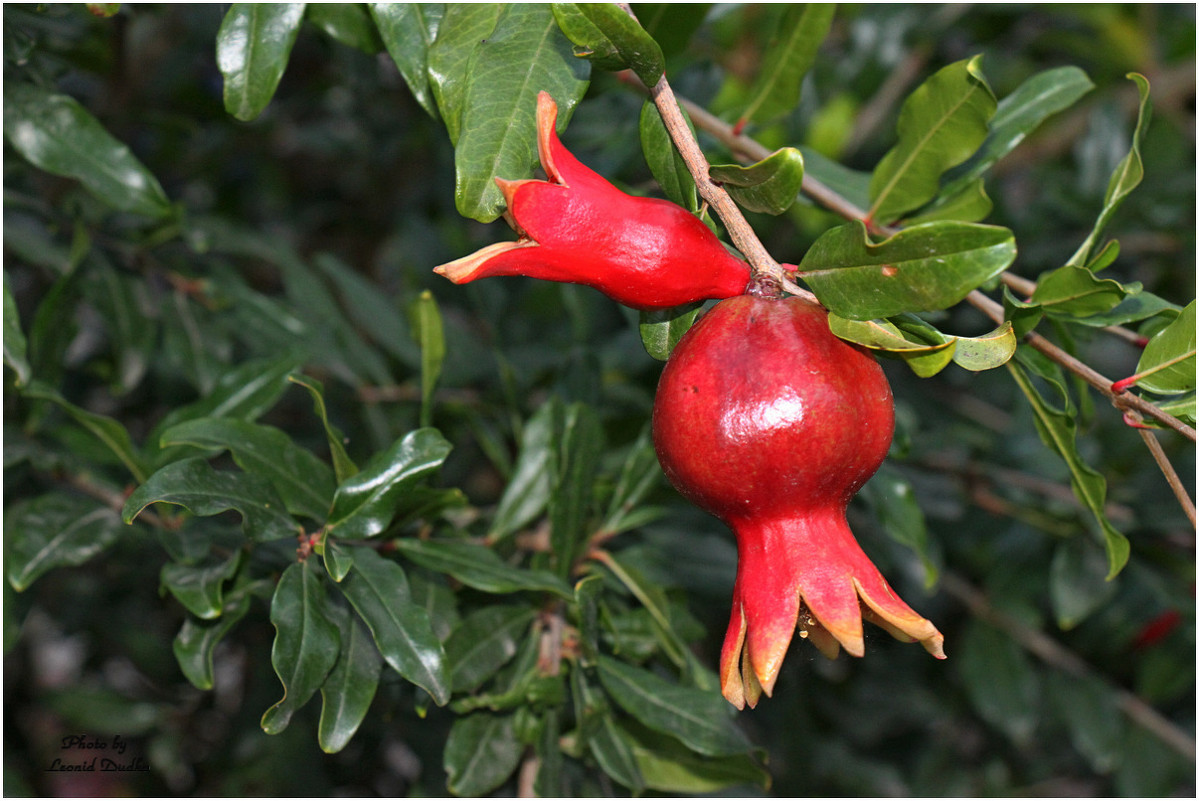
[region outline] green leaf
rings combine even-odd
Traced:
[[[1048,694],[1059,714],[1066,722],[1072,744],[1088,761],[1095,773],[1107,775],[1119,764],[1123,755],[1123,742],[1127,725],[1118,705],[1117,693],[1100,678],[1087,675],[1066,675],[1058,670],[1049,675]]]
[[[675,146],[655,104],[647,100],[642,106],[639,122],[639,133],[643,155],[651,172],[668,199],[692,212],[698,211],[699,206],[697,192],[693,177]],[[689,118],[683,110],[684,117],[692,128]]]
[[[906,212],[919,208],[939,194],[941,174],[969,158],[985,140],[988,132],[987,126],[996,109],[996,100],[979,67],[980,55],[944,67],[927,80],[910,95],[901,108],[898,124],[898,142],[876,166],[871,180],[868,218],[876,223],[891,223]]]
[[[937,200],[915,215],[905,220],[905,225],[909,226],[943,220],[954,220],[964,222],[977,222],[986,218],[991,212],[993,205],[991,199],[986,193],[982,178],[965,185],[951,194],[945,189]]]
[[[306,3],[304,18],[334,39],[346,45],[373,55],[383,50],[384,46],[371,15],[363,3]]]
[[[928,532],[924,515],[917,500],[911,484],[901,473],[885,464],[862,489],[861,497],[869,503],[878,519],[891,538],[911,549],[920,559],[924,572],[924,582],[926,589],[930,589],[937,583],[938,569],[930,551]]]
[[[428,71],[429,50],[437,36],[441,21],[446,12],[445,3],[387,3],[369,3],[370,11],[388,53],[396,65],[416,100],[432,116],[436,118],[436,103],[430,83]]]
[[[710,172],[711,180],[722,184],[738,204],[750,211],[778,215],[787,210],[798,198],[804,175],[804,161],[800,151],[790,146],[778,150],[757,163],[744,167],[737,165],[712,165]]]
[[[977,372],[996,368],[1007,363],[1016,351],[1017,341],[1012,324],[1006,321],[993,331],[980,337],[957,337],[954,355],[954,362],[965,369]]]
[[[621,469],[600,530],[607,533],[618,533],[633,527],[638,515],[648,510],[637,508],[645,495],[656,486],[663,475],[647,427],[630,448]]]
[[[413,338],[421,347],[421,399],[420,423],[422,427],[431,425],[434,394],[445,356],[446,348],[441,314],[431,292],[427,290],[420,294],[410,310],[410,314]]]
[[[1150,339],[1137,364],[1136,373],[1139,377],[1135,386],[1159,394],[1176,394],[1194,391],[1196,387],[1196,312],[1195,303],[1193,299],[1182,311],[1176,319]]]
[[[557,475],[556,418],[561,415],[561,401],[553,395],[526,423],[522,431],[520,449],[511,477],[500,501],[487,536],[488,541],[499,541],[518,531],[533,521],[546,508]]]
[[[411,328],[404,316],[397,313],[398,304],[397,299],[382,291],[378,283],[365,277],[359,272],[341,260],[327,253],[318,253],[313,258],[313,262],[335,285],[344,308],[352,314],[355,324],[359,325],[369,336],[373,343],[382,348],[406,366],[417,368],[421,367],[421,353],[419,345],[412,337]]]
[[[805,165],[805,172],[809,179],[823,185],[851,203],[855,208],[863,210],[869,206],[871,174],[849,168],[809,147],[801,147]]]
[[[598,574],[591,574],[578,581],[574,588],[574,601],[578,610],[579,644],[580,651],[579,662],[583,667],[593,667],[598,659],[600,634],[599,623],[599,605],[604,586],[604,578]]]
[[[559,446],[558,477],[549,501],[550,541],[559,576],[565,578],[569,577],[582,548],[591,532],[587,525],[595,479],[604,445],[602,427],[598,416],[592,408],[582,403],[574,403],[566,408],[557,441]]]
[[[1042,274],[1038,279],[1036,288],[1030,298],[1030,302],[1038,304],[1047,313],[1070,317],[1086,317],[1107,312],[1127,298],[1140,292],[1141,284],[1133,282],[1126,286],[1112,279],[1099,279],[1089,270],[1084,267],[1067,265]]]
[[[394,541],[397,550],[422,567],[450,575],[469,586],[490,594],[504,594],[523,591],[549,592],[568,600],[574,598],[571,588],[554,574],[541,570],[531,570],[508,565],[491,549],[485,546],[450,540],[423,540],[408,538],[400,538]]]
[[[431,626],[429,613],[423,606],[413,603],[406,574],[398,564],[379,555],[370,548],[355,548],[351,551],[354,567],[338,586],[370,630],[376,646],[389,666],[402,676],[426,691],[439,706],[448,702],[450,694],[449,678],[445,653]]]
[[[1056,546],[1050,568],[1050,598],[1058,626],[1063,630],[1070,630],[1083,621],[1114,596],[1118,588],[1117,583],[1105,580],[1108,569],[1106,557],[1095,545],[1084,539],[1075,537],[1064,540]]]
[[[644,28],[658,43],[666,56],[677,54],[685,50],[693,34],[700,28],[713,4],[707,3],[638,3],[636,9],[639,21]]]
[[[245,121],[255,119],[270,102],[287,66],[291,50],[302,23],[305,7],[304,3],[233,3],[224,17],[217,35],[217,64],[224,78],[224,103],[226,111],[238,119]]]
[[[5,570],[10,585],[19,592],[25,590],[39,577],[54,568],[84,564],[114,543],[122,532],[119,519],[113,510],[86,498],[50,492],[31,500],[21,501],[6,509],[4,516]]]
[[[460,215],[487,223],[497,218],[506,205],[494,178],[514,180],[530,176],[537,157],[535,118],[538,92],[547,91],[558,103],[558,128],[563,130],[587,86],[588,64],[573,55],[570,44],[556,24],[551,9],[544,5],[516,3],[505,7],[492,33],[474,49],[467,74],[466,98],[455,153],[456,182],[455,201]]]
[[[225,559],[215,560],[199,565],[194,565],[172,562],[165,564],[160,572],[160,582],[187,609],[202,620],[209,620],[219,616],[225,603],[223,597],[223,585],[235,575],[241,563],[242,550],[235,550]]]
[[[940,310],[956,304],[978,286],[1002,272],[1014,260],[1016,249],[1011,231],[1001,227],[945,221],[910,227],[877,244],[870,241],[863,223],[856,221],[826,231],[806,253],[797,273],[830,311],[848,319],[865,320],[894,316],[901,313]]]
[[[31,377],[31,370],[27,357],[27,342],[21,324],[14,296],[13,297],[7,271],[3,275],[3,350],[4,362],[14,371],[18,387],[28,383]]]
[[[125,427],[115,419],[88,411],[68,402],[54,389],[34,380],[26,388],[23,394],[28,397],[51,402],[63,409],[69,416],[103,443],[125,466],[136,481],[145,482],[146,472],[142,455],[134,445]]]
[[[990,125],[990,131],[978,151],[959,169],[952,172],[952,177],[942,188],[942,196],[952,195],[978,182],[982,175],[1017,146],[1049,117],[1071,106],[1094,87],[1084,71],[1073,65],[1044,70],[1028,78],[1014,91],[999,101]]]
[[[618,5],[610,3],[551,3],[553,14],[560,29],[576,47],[575,53],[607,70],[616,71],[627,68],[632,69],[646,87],[653,88],[664,73],[665,61],[659,44],[641,27],[640,23]]]
[[[129,496],[121,513],[125,522],[130,523],[151,503],[162,502],[182,506],[199,516],[210,516],[236,509],[242,516],[242,528],[246,536],[253,541],[264,542],[297,536],[301,529],[287,512],[284,504],[271,484],[258,476],[246,473],[214,470],[204,458],[190,458],[171,463],[155,472]]]
[[[404,502],[404,496],[439,468],[448,455],[452,447],[436,429],[420,428],[407,434],[385,451],[379,453],[359,472],[345,481],[337,488],[328,518],[328,530],[340,539],[356,539],[376,536],[386,530]]]
[[[452,726],[445,745],[443,766],[448,776],[447,789],[455,795],[463,797],[478,797],[486,795],[504,783],[517,767],[525,747],[517,738],[512,714],[497,714],[481,711],[459,717]]]
[[[530,607],[505,604],[493,604],[477,610],[463,619],[445,642],[446,659],[450,667],[451,689],[455,692],[472,692],[489,679],[515,655],[522,640],[536,616],[536,610]]]
[[[277,734],[285,729],[294,713],[304,705],[322,685],[337,660],[341,649],[340,634],[337,626],[331,619],[332,613],[324,587],[317,573],[302,562],[292,564],[282,574],[271,602],[270,619],[276,630],[272,653],[272,665],[284,688],[284,697],[264,713],[260,725],[267,734]]]
[[[830,30],[836,4],[822,3],[795,3],[786,5],[766,47],[760,72],[749,93],[746,107],[740,116],[741,121],[768,122],[790,112],[798,106],[803,79],[814,63],[820,45]]]
[[[332,457],[336,480],[340,484],[352,477],[358,472],[358,468],[348,455],[343,444],[344,436],[329,421],[324,397],[323,384],[317,379],[304,375],[289,375],[288,380],[303,387],[309,391],[313,399],[315,412],[323,424]]]
[[[956,349],[957,343],[955,338],[946,336],[922,321],[910,319],[904,328],[900,328],[895,322],[884,320],[859,321],[846,319],[830,312],[829,319],[829,328],[837,337],[902,358],[917,376],[929,377],[938,373],[952,362]]]
[[[673,739],[625,720],[618,723],[617,732],[631,749],[639,772],[647,787],[654,790],[691,796],[715,794],[736,786],[753,785],[764,789],[770,786],[770,774],[749,754],[714,757],[700,754],[686,748]]]
[[[1075,440],[1077,425],[1069,410],[1056,407],[1047,402],[1033,384],[1023,366],[1012,360],[1007,366],[1016,382],[1027,398],[1033,410],[1036,427],[1043,442],[1061,457],[1070,471],[1072,488],[1076,496],[1092,513],[1103,532],[1109,567],[1108,576],[1109,580],[1119,573],[1128,560],[1130,548],[1128,541],[1107,519],[1104,509],[1106,498],[1106,479],[1083,461]],[[1058,389],[1064,393],[1064,387],[1058,382]],[[1018,358],[1022,351],[1018,350]]]
[[[168,217],[172,212],[170,203],[157,179],[133,154],[128,147],[111,136],[98,120],[73,98],[22,82],[8,79],[4,86],[3,133],[17,152],[37,167],[50,173],[80,181],[89,192],[115,208],[159,219]]]
[[[612,556],[601,561],[642,605],[652,621],[654,637],[674,664],[682,668],[689,665],[687,647],[673,625],[670,601],[662,588],[649,580],[627,560]]]
[[[1140,98],[1138,116],[1130,150],[1110,177],[1101,211],[1092,230],[1066,264],[1077,267],[1085,265],[1102,232],[1126,197],[1139,185],[1145,173],[1140,152],[1141,142],[1151,118],[1151,106],[1149,102],[1149,84],[1145,77],[1136,73],[1129,73],[1127,77],[1136,83]]]
[[[966,626],[956,650],[955,662],[971,702],[981,717],[1020,744],[1029,743],[1040,717],[1038,677],[1018,644],[997,629],[978,621],[972,621]]]
[[[173,426],[162,434],[161,441],[163,447],[186,444],[207,449],[228,449],[237,465],[246,472],[266,478],[278,492],[289,512],[323,522],[329,510],[334,492],[334,478],[329,467],[308,451],[296,445],[288,435],[279,429],[233,418],[201,418]]]
[[[1101,327],[1115,325],[1124,325],[1149,319],[1158,315],[1167,316],[1176,316],[1181,311],[1181,307],[1147,291],[1143,291],[1137,294],[1128,296],[1115,307],[1107,312],[1096,314],[1083,318],[1072,319],[1071,322],[1094,327]]]
[[[746,753],[753,747],[735,724],[730,714],[730,707],[718,693],[673,684],[648,671],[602,655],[598,663],[599,677],[606,692],[623,710],[647,727],[674,736],[694,752],[712,757]]]
[[[470,83],[471,61],[480,44],[491,36],[505,8],[503,3],[445,3],[445,11],[427,53],[427,72],[433,96],[452,143],[458,143]]]
[[[214,675],[213,658],[216,647],[224,637],[250,610],[252,595],[246,587],[225,597],[220,616],[214,620],[202,622],[187,617],[173,642],[173,651],[180,668],[187,680],[200,690],[211,690],[214,685]]]
[[[696,303],[665,309],[640,311],[640,332],[643,345],[650,356],[661,361],[666,361],[682,337],[694,323],[703,308],[703,303]]]
[[[341,651],[336,663],[321,687],[322,708],[318,728],[318,742],[324,753],[337,753],[347,745],[363,721],[375,696],[383,663],[382,659],[373,642],[369,631],[351,614],[339,615]]]
[[[103,319],[114,353],[116,370],[111,383],[115,394],[126,394],[137,386],[145,374],[157,343],[157,329],[148,311],[152,303],[146,295],[145,282],[118,272],[101,256],[92,257],[86,276],[84,291]]]
[[[319,551],[323,559],[327,572],[334,581],[340,583],[353,567],[352,557],[348,547],[327,536],[327,531],[325,535],[319,547]]]

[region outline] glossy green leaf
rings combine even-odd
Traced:
[[[632,69],[645,86],[653,88],[662,75],[665,67],[664,56],[657,42],[641,26],[639,22],[618,5],[610,3],[552,3],[553,15],[560,29],[576,47],[576,54],[586,58],[606,70],[616,71],[627,68]]]
[[[411,325],[413,338],[421,347],[421,400],[420,423],[422,427],[431,425],[434,394],[440,375],[446,351],[446,346],[441,315],[432,293],[426,290],[420,294],[410,310]]]
[[[717,693],[671,683],[644,669],[626,664],[610,657],[601,656],[598,665],[599,677],[606,692],[623,710],[647,727],[673,736],[697,753],[707,756],[723,756],[748,752],[752,747],[745,735],[736,727],[727,702]]]
[[[644,311],[640,312],[640,332],[643,345],[650,356],[661,361],[666,361],[677,344],[694,323],[704,306],[697,303],[665,309]]]
[[[938,194],[942,173],[973,155],[988,135],[988,124],[996,109],[996,100],[980,70],[980,56],[945,66],[928,79],[910,95],[901,108],[898,124],[898,142],[877,165],[871,179],[868,218],[877,223],[888,223],[932,200]]]
[[[1067,263],[1071,266],[1081,266],[1086,264],[1103,231],[1124,200],[1140,183],[1145,173],[1141,156],[1141,141],[1148,127],[1151,115],[1151,106],[1149,102],[1150,87],[1146,77],[1136,73],[1130,73],[1127,77],[1136,84],[1140,98],[1137,123],[1134,129],[1131,148],[1110,177],[1100,213],[1092,230]]]
[[[191,684],[201,690],[211,690],[214,685],[214,669],[213,660],[216,647],[228,633],[248,612],[251,605],[252,595],[246,589],[225,596],[220,616],[211,621],[198,621],[190,617],[186,619],[173,642],[173,652],[183,674]]]
[[[319,546],[319,551],[323,559],[327,572],[334,581],[340,583],[353,567],[352,557],[348,546],[342,544],[333,539],[326,536]]]
[[[1049,593],[1057,624],[1063,630],[1070,630],[1087,618],[1115,595],[1118,588],[1117,583],[1106,580],[1108,569],[1107,561],[1102,551],[1087,539],[1075,537],[1061,541],[1055,548],[1050,567]]]
[[[376,536],[389,526],[404,499],[404,495],[437,470],[449,454],[451,446],[436,429],[422,428],[409,433],[386,450],[379,453],[359,472],[345,481],[337,488],[328,518],[328,530],[341,539],[355,539]]]
[[[668,199],[692,212],[697,211],[699,207],[697,190],[692,176],[674,144],[655,104],[648,100],[643,103],[639,121],[639,134],[643,154],[652,174]],[[683,110],[684,117],[691,127],[690,119]]]
[[[19,592],[25,590],[37,579],[50,570],[59,567],[81,565],[93,558],[114,543],[122,533],[121,522],[113,510],[94,501],[73,495],[49,493],[30,500],[21,501],[7,508],[4,515],[5,571],[10,585]]]
[[[795,3],[786,5],[762,56],[762,66],[756,79],[749,91],[746,106],[739,118],[744,121],[767,122],[790,112],[798,106],[803,79],[814,63],[820,45],[828,34],[834,16],[835,4],[823,3]]]
[[[365,5],[360,3],[307,3],[305,7],[304,18],[337,41],[372,55],[384,50],[384,46],[371,14]]]
[[[1037,430],[1043,442],[1061,457],[1070,471],[1072,488],[1076,496],[1094,516],[1102,531],[1108,558],[1108,579],[1114,578],[1128,561],[1130,548],[1127,538],[1110,523],[1104,510],[1106,499],[1106,479],[1084,462],[1078,451],[1075,439],[1077,424],[1069,409],[1060,408],[1047,401],[1032,382],[1024,367],[1013,360],[1006,365],[1031,405]],[[1064,388],[1059,383],[1059,390],[1064,393]]]
[[[644,791],[646,783],[641,773],[633,746],[623,734],[615,719],[609,713],[596,716],[597,720],[587,737],[587,744],[592,755],[606,775],[627,788],[635,795]]]
[[[955,650],[955,663],[974,708],[983,719],[1010,737],[1018,744],[1029,743],[1040,717],[1040,690],[1037,676],[1028,659],[1017,643],[995,628],[978,621],[972,621],[965,629]]]
[[[450,667],[451,687],[454,692],[471,692],[489,679],[516,654],[519,645],[537,614],[533,607],[504,604],[492,604],[467,615],[444,642],[446,658]]]
[[[167,217],[172,213],[171,205],[158,180],[133,154],[128,147],[114,138],[89,111],[69,96],[16,80],[6,80],[4,86],[4,102],[3,127],[5,136],[18,153],[37,167],[53,174],[78,180],[94,195],[115,208],[159,219]]]
[[[423,108],[432,116],[437,117],[436,104],[428,73],[429,49],[437,37],[440,24],[446,10],[445,3],[389,3],[369,3],[369,10],[388,53],[395,63],[413,95]]]
[[[588,528],[588,519],[595,482],[604,443],[602,427],[597,413],[588,404],[574,403],[565,409],[561,427],[557,440],[559,446],[558,479],[549,500],[550,542],[556,563],[558,575],[564,579],[569,577],[591,532]]]
[[[358,472],[358,467],[349,457],[344,446],[344,436],[329,422],[322,381],[305,375],[289,375],[288,380],[307,389],[313,398],[315,413],[321,421],[325,431],[330,450],[336,479],[339,484],[343,483]]]
[[[777,215],[787,210],[797,199],[803,182],[804,170],[803,156],[798,149],[786,147],[776,151],[757,163],[748,166],[732,165],[711,165],[710,174],[712,180],[723,185],[737,203],[750,211]]]
[[[466,585],[490,594],[503,594],[523,591],[550,592],[568,600],[574,597],[570,587],[555,575],[546,571],[520,568],[505,563],[490,547],[459,541],[401,538],[394,541],[396,548],[407,558],[428,569],[449,574]]]
[[[251,120],[257,117],[270,102],[286,68],[292,48],[302,23],[305,7],[304,3],[233,3],[226,13],[217,35],[217,65],[224,78],[224,103],[226,111],[241,120]]]
[[[930,549],[926,521],[910,482],[898,471],[885,463],[863,488],[859,496],[869,503],[879,521],[892,539],[911,549],[919,558],[924,571],[924,583],[926,588],[932,588],[936,583],[939,571]]]
[[[339,621],[341,650],[336,663],[321,686],[322,709],[318,726],[318,743],[324,753],[338,753],[349,743],[364,719],[376,694],[383,662],[368,630],[351,614],[341,614]]]
[[[288,435],[279,429],[233,418],[200,418],[171,427],[160,437],[163,447],[186,444],[207,449],[228,449],[237,465],[244,471],[266,478],[278,492],[289,512],[323,522],[329,510],[335,489],[333,474],[329,467],[308,451],[296,445]]]
[[[629,559],[613,556],[602,562],[626,589],[639,601],[652,622],[652,631],[656,645],[660,645],[667,656],[677,666],[684,669],[688,664],[688,651],[686,645],[675,629],[670,602],[663,589],[646,578],[644,574],[633,565]]]
[[[921,211],[905,220],[905,225],[909,226],[943,220],[953,220],[963,222],[979,222],[986,218],[991,212],[993,204],[986,192],[982,178],[963,186],[951,194],[945,189],[938,200]]]
[[[439,706],[447,703],[450,695],[449,674],[443,647],[432,630],[428,611],[422,606],[413,603],[407,578],[400,566],[368,548],[353,548],[352,553],[354,567],[338,586],[370,630],[376,646],[389,666],[402,676],[426,691]]]
[[[338,658],[341,648],[340,635],[323,585],[317,572],[304,562],[291,564],[281,575],[271,602],[270,620],[276,631],[271,657],[272,665],[284,688],[284,697],[265,712],[260,726],[268,734],[277,734],[286,728],[295,712],[305,705],[322,685]]]
[[[998,102],[988,135],[979,149],[960,169],[952,172],[952,178],[946,182],[942,190],[942,196],[952,195],[977,182],[985,172],[1014,149],[1049,117],[1071,106],[1095,87],[1084,71],[1073,65],[1044,70],[1028,78],[1011,93]]]
[[[453,794],[463,797],[481,797],[501,786],[515,770],[525,747],[516,737],[513,715],[480,711],[459,717],[452,726],[445,745],[443,766],[448,776],[447,789]]]
[[[241,563],[242,550],[235,550],[225,559],[217,559],[198,565],[170,562],[164,565],[160,573],[160,582],[187,610],[204,621],[219,617],[225,602],[223,596],[224,584],[235,575]]]
[[[433,95],[452,144],[457,144],[462,126],[462,118],[466,105],[471,61],[479,45],[490,37],[504,11],[505,3],[450,3],[445,5],[445,12],[428,52],[428,75]]]
[[[246,536],[253,541],[264,542],[297,536],[301,528],[287,512],[284,504],[271,484],[261,477],[247,473],[214,470],[204,458],[190,458],[170,463],[153,474],[129,496],[121,513],[125,522],[130,524],[150,503],[162,502],[182,506],[199,516],[210,516],[236,509],[242,516],[242,528]]]
[[[1150,292],[1143,291],[1134,295],[1129,295],[1115,307],[1104,313],[1096,314],[1084,318],[1072,319],[1071,322],[1094,327],[1102,327],[1112,325],[1124,325],[1149,319],[1158,315],[1175,317],[1182,308]]]
[[[494,178],[514,180],[530,176],[537,161],[536,124],[537,94],[546,90],[557,101],[559,130],[564,128],[588,84],[589,65],[573,55],[571,45],[555,23],[551,9],[545,5],[516,3],[505,6],[492,32],[476,47],[469,64],[465,100],[455,152],[456,184],[455,199],[459,214],[487,223],[497,218],[506,205]]]
[[[106,446],[125,466],[136,481],[141,482],[145,481],[147,475],[142,454],[132,441],[127,430],[120,422],[110,417],[94,413],[79,407],[66,400],[54,389],[34,380],[24,390],[24,396],[53,403],[65,411],[74,421],[87,430]]]
[[[734,787],[749,785],[767,789],[770,784],[770,774],[749,754],[712,757],[688,749],[671,738],[626,720],[618,724],[617,731],[631,749],[639,772],[648,788],[662,792],[691,796],[716,794]]]
[[[848,319],[861,320],[889,317],[905,312],[934,311],[954,305],[981,284],[1003,271],[1014,260],[1016,249],[1011,231],[1001,227],[944,221],[924,224],[903,230],[878,244],[871,242],[862,223],[856,221],[826,231],[805,254],[798,273],[829,310]]]
[[[491,541],[498,541],[518,531],[533,521],[546,508],[557,473],[558,456],[555,441],[557,423],[556,419],[561,413],[561,401],[554,395],[526,422],[521,435],[520,449],[511,477],[498,505],[487,539]]]
[[[17,387],[28,383],[31,377],[31,370],[27,356],[27,341],[22,329],[19,315],[11,289],[7,271],[3,275],[3,351],[4,363],[14,371]]]
[[[1125,299],[1140,292],[1141,285],[1135,282],[1124,285],[1112,279],[1099,279],[1087,268],[1067,265],[1041,275],[1038,279],[1036,288],[1030,298],[1030,302],[1039,304],[1046,313],[1072,317],[1084,317],[1108,312]]]
[[[1195,301],[1192,300],[1182,311],[1176,319],[1150,339],[1137,364],[1136,373],[1139,377],[1136,383],[1138,387],[1158,394],[1176,394],[1194,391],[1196,387],[1196,316]]]

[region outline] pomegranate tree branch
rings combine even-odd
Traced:
[[[1188,492],[1173,466],[1169,461],[1161,445],[1152,431],[1140,428],[1139,433],[1162,472],[1193,527],[1196,525],[1196,514],[1195,505]]]

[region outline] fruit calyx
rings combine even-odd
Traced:
[[[655,447],[665,473],[680,493],[730,526],[737,537],[739,557],[732,609],[721,658],[722,692],[739,709],[771,693],[794,632],[811,641],[827,656],[834,657],[841,647],[857,657],[864,653],[862,618],[874,622],[901,640],[920,641],[931,654],[943,659],[942,636],[933,625],[901,601],[854,539],[844,515],[851,498],[884,461],[893,433],[894,415],[891,391],[880,366],[868,352],[831,334],[825,309],[800,297],[775,298],[750,294],[722,301],[699,320],[677,345],[663,371],[655,401],[653,427]]]

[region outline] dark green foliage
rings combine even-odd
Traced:
[[[10,795],[199,795],[203,796],[761,794],[792,796],[1154,795],[1194,793],[1194,531],[1137,433],[1101,395],[1021,339],[1032,330],[1181,420],[1195,424],[1193,6],[634,5],[640,24],[604,4],[378,4],[4,6],[5,790]],[[771,697],[740,715],[720,697],[716,673],[736,559],[730,534],[667,488],[647,436],[660,365],[703,307],[635,314],[584,288],[511,278],[453,287],[431,268],[513,235],[497,218],[504,202],[493,180],[534,176],[536,94],[553,92],[565,145],[618,186],[702,208],[656,108],[610,71],[625,67],[739,123],[763,152],[731,152],[700,125],[700,144],[769,251],[832,310],[833,332],[885,355],[900,420],[891,459],[850,510],[855,533],[898,592],[945,633],[945,663],[868,626],[866,658],[826,660],[798,638]],[[91,759],[73,734],[101,743],[132,771],[54,772],[51,764]],[[1174,431],[1154,435],[1193,496],[1194,446]],[[1003,303],[1001,324],[960,302],[977,290]],[[1145,339],[1143,350],[1104,329],[1116,324]],[[832,208],[813,201],[812,180],[834,192]]]

